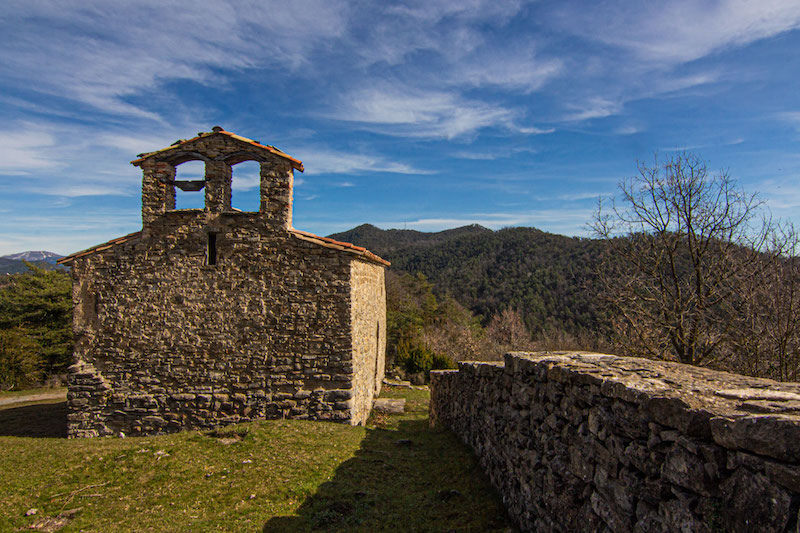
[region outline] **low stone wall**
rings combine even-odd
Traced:
[[[797,531],[800,491],[800,385],[753,378],[672,363],[588,353],[507,353],[504,363],[459,363],[459,370],[431,372],[430,423],[449,428],[471,446],[522,531],[613,531],[618,532]]]

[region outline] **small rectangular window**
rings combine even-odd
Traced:
[[[216,240],[217,234],[213,232],[208,232],[207,255],[207,265],[216,265],[217,261],[217,253]]]

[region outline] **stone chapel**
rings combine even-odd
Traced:
[[[142,230],[60,259],[59,263],[72,267],[75,346],[68,384],[68,435],[73,437],[170,432],[186,428],[206,428],[253,419],[290,418],[338,421],[363,425],[381,388],[385,362],[386,334],[386,296],[383,271],[390,263],[362,248],[292,228],[293,171],[303,171],[303,163],[280,150],[215,127],[211,131],[140,156],[131,163],[142,169]],[[232,166],[247,160],[260,163],[260,211],[244,212],[231,208]],[[185,191],[205,191],[204,209],[175,209],[176,187]],[[205,174],[202,180],[179,180],[175,168],[188,161],[204,161]]]

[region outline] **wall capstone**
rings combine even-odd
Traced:
[[[503,363],[461,362],[457,371],[431,372],[430,424],[449,428],[472,447],[513,517],[523,531],[694,531],[797,531],[800,506],[800,383],[781,383],[673,363],[601,354],[563,353],[506,353]]]

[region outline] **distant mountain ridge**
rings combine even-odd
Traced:
[[[0,256],[0,274],[11,274],[24,272],[29,269],[25,264],[26,261],[42,268],[48,269],[61,268],[56,266],[56,261],[63,256],[52,252],[44,251],[27,251]]]
[[[364,224],[347,231],[331,235],[330,238],[362,246],[382,257],[408,247],[425,247],[440,244],[446,241],[468,235],[493,233],[493,231],[477,224],[469,225],[437,232],[423,232],[414,230],[394,229],[383,230],[371,224]]]
[[[447,293],[487,321],[493,316],[509,307],[520,310],[530,331],[560,330],[577,335],[593,332],[606,324],[597,307],[594,283],[597,261],[605,245],[602,241],[551,234],[534,228],[516,227],[493,231],[478,225],[467,226],[431,233],[408,230],[385,230],[366,224],[329,237],[362,246],[392,262],[391,270],[425,274],[439,292]]]
[[[1,256],[0,258],[22,261],[23,260],[31,262],[36,261],[46,261],[55,264],[56,261],[62,257],[62,255],[47,251],[26,251],[18,253]]]

